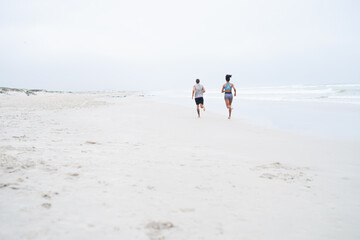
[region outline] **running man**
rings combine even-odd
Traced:
[[[204,101],[203,97],[203,93],[205,93],[205,89],[203,85],[201,84],[199,79],[196,79],[196,85],[193,86],[192,97],[193,100],[195,94],[195,102],[197,106],[198,119],[199,117],[200,119],[200,111],[199,106],[205,111]]]
[[[223,86],[221,92],[224,93],[224,98],[226,105],[226,106],[229,110],[229,115],[228,119],[230,119],[231,118],[232,106],[231,106],[233,98],[232,89],[234,89],[234,96],[236,96],[236,90],[234,84],[230,83],[230,78],[233,76],[231,75],[227,75],[225,76],[226,82]]]

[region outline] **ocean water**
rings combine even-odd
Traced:
[[[354,141],[360,141],[360,84],[334,84],[332,85],[305,85],[285,86],[269,87],[237,88],[237,96],[233,98],[233,109],[232,118],[239,118],[252,124],[295,132],[300,134],[335,139]],[[194,100],[191,99],[192,86],[187,90],[173,90],[149,93],[155,100],[194,108],[194,115],[196,115]],[[228,113],[223,98],[223,94],[218,90],[208,89],[204,95],[206,110],[222,114],[226,118]]]

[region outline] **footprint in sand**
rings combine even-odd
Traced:
[[[146,227],[149,231],[147,234],[148,237],[152,240],[162,240],[166,238],[163,235],[162,237],[162,233],[164,230],[168,230],[174,228],[174,224],[168,221],[164,222],[156,221],[150,221],[146,226]]]
[[[203,191],[208,191],[212,190],[212,188],[207,186],[199,185],[195,187],[197,189]]]
[[[4,188],[12,184],[0,184],[0,188]]]
[[[195,209],[193,208],[181,208],[180,211],[186,213],[191,212],[195,212]]]
[[[274,162],[274,163],[263,165],[261,165],[251,169],[251,170],[256,171],[263,171],[263,173],[258,177],[272,180],[274,179],[281,180],[287,182],[295,182],[297,181],[310,182],[313,180],[305,173],[308,169],[309,168],[301,167],[296,167],[286,166],[278,162]]]
[[[43,194],[42,197],[46,199],[51,199],[51,196],[48,194]]]
[[[54,197],[53,196],[59,195],[59,193],[57,192],[47,191],[49,192],[45,193],[42,194],[42,198],[49,200],[50,200]]]
[[[110,184],[105,181],[98,180],[97,183],[100,184],[104,186],[108,186]]]
[[[14,140],[15,139],[21,140],[27,138],[27,136],[25,135],[21,135],[23,136],[13,136]]]
[[[267,173],[262,174],[260,177],[263,178],[274,179],[278,178],[278,176],[273,174]]]
[[[52,205],[50,204],[52,203],[43,203],[41,206],[47,209],[50,209]]]
[[[15,185],[19,185],[16,183],[7,183],[5,184],[0,184],[0,189],[3,188],[9,187],[14,190],[18,190],[20,188],[12,186]]]
[[[80,175],[77,173],[68,173],[68,175],[74,177],[78,177]]]

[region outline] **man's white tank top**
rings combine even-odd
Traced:
[[[195,87],[195,98],[203,97],[203,90],[202,92],[203,86],[200,84],[196,84]]]

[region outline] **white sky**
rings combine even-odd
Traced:
[[[47,89],[52,90],[155,90],[191,88],[197,77],[209,88],[221,87],[225,74],[233,74],[232,80],[237,87],[246,86],[257,86],[332,83],[355,83],[360,81],[360,1],[356,0],[239,0],[235,1],[227,0],[184,0],[180,1],[162,0],[135,0],[117,1],[63,0],[59,1],[39,0],[8,1],[0,0],[0,86]]]

